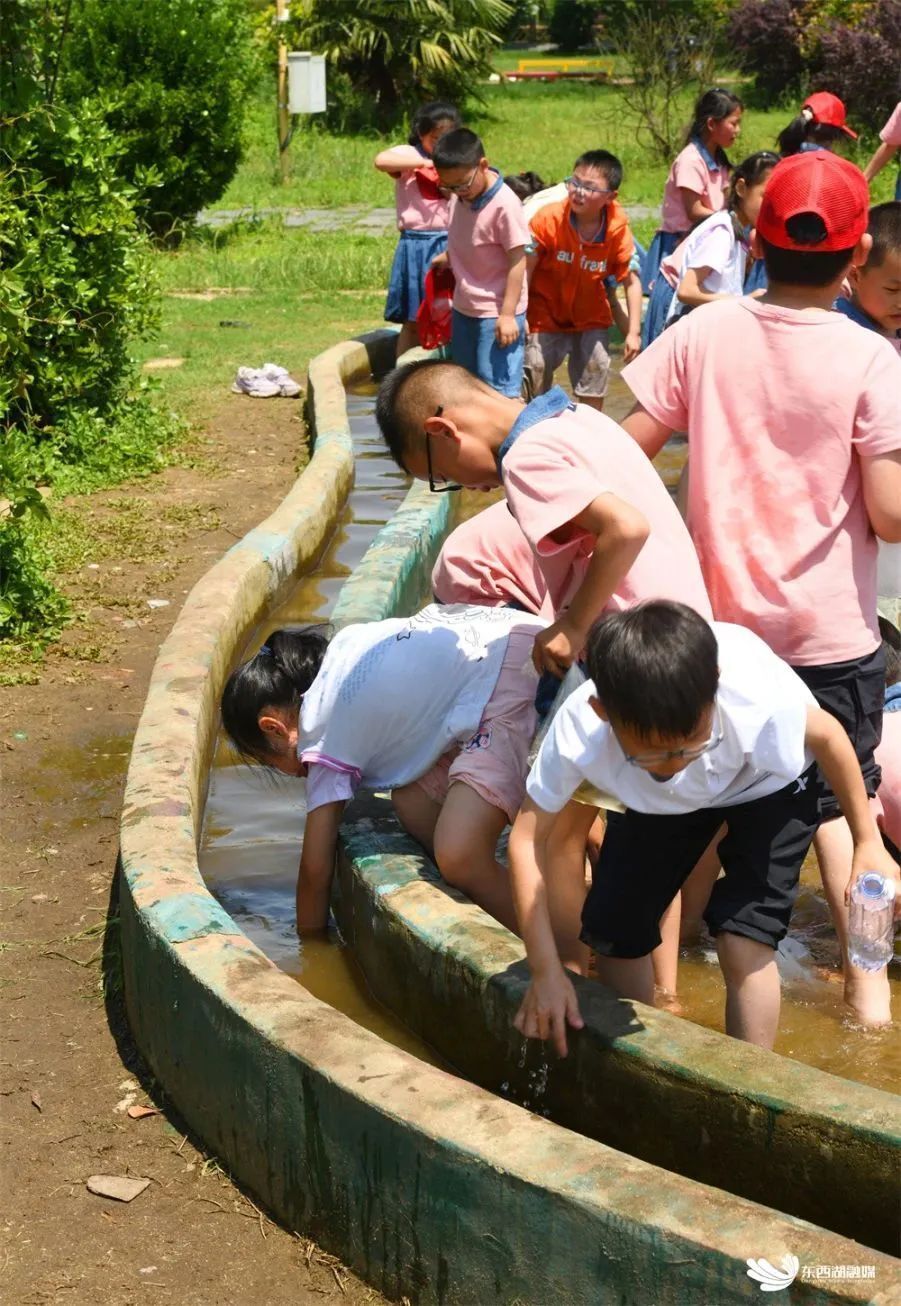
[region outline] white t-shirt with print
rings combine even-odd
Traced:
[[[681,268],[681,278],[687,269],[706,267],[712,269],[700,287],[707,293],[742,297],[747,263],[747,249],[734,233],[732,214],[728,211],[721,211],[705,219],[686,239]],[[681,312],[684,306],[674,295],[666,321],[671,320]]]
[[[512,629],[527,629],[537,634],[547,623],[513,609],[457,605],[430,605],[414,616],[348,626],[331,640],[318,675],[303,698],[299,716],[298,757],[311,765],[312,786],[308,782],[307,811],[339,797],[349,797],[356,787],[390,789],[422,777],[450,746],[474,734],[496,683]],[[348,777],[337,788],[319,768]]]
[[[775,793],[802,775],[814,760],[805,745],[806,711],[817,702],[796,673],[751,632],[735,625],[712,623],[718,644],[720,676],[713,720],[713,735],[723,734],[721,743],[663,783],[627,761],[610,725],[597,717],[588,700],[597,691],[590,680],[571,695],[553,721],[527,781],[527,794],[543,811],[559,812],[584,782],[616,802],[609,804],[649,814],[672,815],[741,804]]]

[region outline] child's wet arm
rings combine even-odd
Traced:
[[[864,501],[871,526],[878,537],[888,543],[901,543],[901,449],[874,457],[861,456],[860,461]]]
[[[561,966],[552,929],[548,907],[545,874],[548,839],[557,814],[545,811],[527,796],[512,828],[508,844],[511,885],[519,929],[526,947],[528,962],[533,974]]]
[[[837,720],[822,709],[810,707],[807,711],[805,741],[834,793],[843,816],[847,820],[855,847],[851,879],[867,870],[874,870],[900,878],[901,869],[885,850],[865,788],[858,759],[846,733]]]
[[[324,929],[327,925],[331,884],[335,866],[338,832],[346,802],[336,801],[324,804],[308,813],[305,826],[296,893],[297,911],[297,929],[299,933]]]
[[[596,537],[593,552],[584,577],[570,603],[566,616],[567,623],[585,637],[634,563],[650,535],[650,525],[643,513],[614,494],[606,492],[599,495],[573,520],[572,525]]]
[[[633,408],[620,424],[642,449],[650,460],[655,458],[672,434],[673,428],[655,418],[641,403],[637,402]]]

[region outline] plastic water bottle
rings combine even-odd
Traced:
[[[852,887],[850,898],[848,953],[850,961],[861,970],[873,972],[887,965],[893,954],[893,925],[895,890],[895,880],[870,871],[860,877]]]

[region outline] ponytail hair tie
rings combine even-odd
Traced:
[[[815,115],[812,109],[808,106],[803,106],[800,116],[807,122],[815,120]]]

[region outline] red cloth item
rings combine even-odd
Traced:
[[[802,105],[802,109],[809,109],[815,122],[837,128],[852,139],[858,139],[858,134],[847,126],[845,105],[841,99],[829,92],[817,92],[808,97]]]
[[[454,274],[448,266],[430,268],[425,278],[423,298],[416,317],[419,341],[422,348],[430,350],[447,344],[451,338],[453,293],[455,284]]]
[[[780,161],[774,169],[767,183],[756,225],[757,234],[778,248],[810,252],[831,252],[853,248],[867,229],[869,197],[868,184],[859,168],[827,150],[816,150],[790,156]],[[787,220],[804,213],[813,213],[822,220],[827,233],[825,239],[814,245],[798,243],[789,234],[786,228]]]
[[[428,163],[415,170],[414,174],[417,186],[421,195],[426,199],[436,201],[447,201],[448,196],[439,186],[437,171],[431,163]]]

